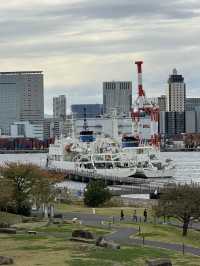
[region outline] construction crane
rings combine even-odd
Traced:
[[[144,88],[143,90],[142,73],[142,67],[143,61],[136,61],[135,64],[137,65],[138,85],[138,89],[137,96],[136,100],[132,109],[131,115],[133,123],[133,135],[140,140],[140,145],[145,143],[147,142],[152,145],[155,146],[159,146],[158,122],[159,120],[159,107],[154,103],[150,103],[146,97],[146,94]]]

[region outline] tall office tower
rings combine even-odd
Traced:
[[[162,95],[158,97],[149,98],[149,96],[147,99],[150,103],[155,104],[159,106],[159,110],[162,111],[166,111],[167,107],[167,99],[166,95]]]
[[[66,118],[66,97],[65,95],[61,95],[57,97],[54,97],[53,100],[53,117],[54,119],[65,120]]]
[[[43,83],[43,75],[42,71],[28,71],[24,72],[0,72],[0,126],[3,134],[9,134],[9,128],[10,124],[16,121],[32,121],[30,122],[40,121],[44,119],[44,106]]]
[[[181,112],[185,111],[185,107],[186,91],[186,86],[184,82],[184,78],[183,76],[178,74],[176,69],[173,69],[173,73],[169,76],[168,82],[167,95],[167,111],[170,111]]]
[[[114,81],[110,82],[103,82],[103,110],[104,114],[108,114],[111,113],[112,109],[115,108],[118,110],[118,114],[123,114],[128,115],[131,109],[132,105],[132,82],[130,81]]]
[[[167,99],[166,95],[160,95],[162,96],[158,97],[158,104],[160,111],[166,111],[167,107]]]
[[[186,98],[185,110],[188,111],[200,111],[200,98]]]
[[[160,112],[159,131],[161,135],[165,135],[165,137],[169,137],[169,138],[173,137],[178,134],[185,133],[185,112],[162,112],[164,111]]]

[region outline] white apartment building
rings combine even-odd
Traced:
[[[62,135],[65,137],[69,136],[71,132],[72,128],[72,123],[71,118],[69,119],[64,120],[51,118],[45,118],[44,121],[43,125],[44,127],[44,139],[54,138],[55,137],[59,137]]]
[[[10,127],[10,136],[14,138],[20,137],[29,138],[35,138],[41,140],[43,140],[43,133],[44,135],[43,128],[43,123],[38,123],[34,124],[29,122],[30,121],[21,121],[17,122],[14,122]]]
[[[118,114],[122,114],[129,115],[130,110],[132,106],[132,82],[130,81],[112,81],[110,82],[103,82],[103,113],[105,114],[109,114],[111,113],[113,109],[117,109]]]
[[[65,120],[66,118],[66,97],[65,95],[61,95],[57,97],[53,97],[53,117],[54,119]]]
[[[184,82],[184,78],[183,76],[178,74],[176,69],[173,69],[173,73],[169,76],[168,82],[167,95],[167,111],[178,112],[183,112],[185,111],[186,93],[186,86]]]

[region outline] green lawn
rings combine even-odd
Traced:
[[[63,238],[61,238],[50,236],[46,237],[25,235],[17,236],[19,235],[13,236],[0,235],[0,254],[13,257],[15,261],[15,266],[53,266],[57,265],[62,266],[125,266],[141,266],[145,265],[145,260],[149,258],[170,258],[175,266],[187,265],[192,266],[200,265],[200,257],[189,255],[182,256],[182,254],[168,251],[145,247],[122,247],[121,250],[109,250],[96,247],[90,244],[81,244],[77,242],[72,242]]]
[[[188,230],[188,237],[182,237],[182,229],[177,227],[164,224],[154,224],[153,221],[152,211],[150,208],[148,211],[148,220],[152,222],[147,224],[143,223],[140,225],[142,233],[146,239],[159,241],[166,242],[176,243],[180,244],[185,243],[185,244],[200,248],[200,232],[193,230]],[[87,208],[83,206],[62,204],[57,206],[57,210],[69,212],[71,211],[78,212],[92,213],[92,208]],[[107,207],[102,208],[96,208],[96,214],[99,215],[108,215],[106,216],[120,215],[120,207]],[[133,212],[136,208],[138,217],[143,215],[144,208],[123,207],[124,212],[125,216],[132,217]],[[128,226],[139,227],[139,223],[122,222],[120,223],[114,225],[116,226]],[[159,221],[163,221],[162,217]]]
[[[132,246],[134,247],[123,247],[119,250],[114,251],[96,247],[92,244],[81,244],[77,242],[71,242],[70,239],[72,230],[77,229],[86,229],[98,235],[102,235],[110,232],[111,231],[96,227],[92,227],[69,223],[69,224],[47,226],[46,222],[40,222],[36,223],[32,223],[18,224],[18,228],[22,227],[27,230],[35,230],[42,234],[34,235],[29,235],[24,233],[13,235],[0,234],[0,254],[13,257],[15,261],[15,266],[52,266],[56,265],[63,266],[101,266],[140,266],[145,265],[145,260],[149,258],[168,257],[172,260],[174,266],[184,265],[195,266],[200,265],[200,257],[189,255],[187,254],[184,256],[180,253],[148,247]],[[160,238],[155,240],[161,240],[160,236],[163,237],[162,241],[172,239],[177,241],[179,232],[176,228],[163,225],[153,226],[155,225],[142,225],[141,228],[147,239]],[[188,236],[188,244],[199,246],[198,241],[199,233],[192,232],[191,236]],[[112,207],[110,211],[102,208],[98,210],[103,213],[116,212],[120,210]],[[133,224],[123,224],[123,226],[137,226]],[[127,207],[127,211],[131,209]]]
[[[145,259],[162,258],[170,258],[175,266],[180,266],[184,265],[195,266],[200,265],[200,258],[195,256],[190,256],[186,255],[184,256],[180,254],[172,252],[165,250],[161,250],[152,248],[142,247],[138,247],[124,247],[118,251],[99,249],[85,250],[84,254],[82,250],[77,253],[77,249],[72,255],[72,260],[70,266],[102,266],[100,265],[108,266],[121,266],[119,265],[128,266],[141,266],[145,265]]]
[[[165,257],[169,257],[173,260],[173,265],[183,265],[196,266],[200,265],[200,257],[190,255],[186,254],[184,257],[182,254],[170,251],[147,247],[123,247],[119,250],[115,251],[98,248],[91,244],[81,244],[77,242],[73,242],[69,241],[73,229],[82,229],[89,230],[97,236],[107,234],[110,230],[76,224],[70,223],[58,225],[53,224],[49,225],[45,222],[23,223],[18,224],[18,228],[22,228],[25,230],[35,230],[40,234],[33,236],[23,233],[15,235],[10,235],[0,234],[0,254],[13,257],[15,261],[15,266],[50,266],[57,265],[62,266],[66,265],[73,266],[98,266],[102,265],[107,266],[140,266],[145,265],[145,260],[149,258]],[[140,226],[145,239],[176,243],[185,244],[200,248],[200,232],[189,230],[188,236],[183,238],[181,229],[168,225],[143,224],[143,222]],[[57,206],[57,210],[69,212],[73,211],[78,212],[92,213],[92,208],[86,208],[82,206],[68,205],[63,204]],[[96,214],[110,216],[115,215],[119,215],[121,208],[117,207],[110,208],[96,208]],[[20,221],[20,217],[4,213],[0,213],[4,220],[9,219],[11,223]],[[138,228],[138,224],[123,222],[114,225],[118,227],[131,226]],[[123,208],[125,215],[132,215],[134,208]],[[141,208],[136,210],[138,215],[142,215],[144,209]],[[137,234],[136,237],[142,237]]]
[[[143,216],[144,208],[125,207],[104,207],[102,208],[95,208],[96,213],[97,215],[114,216],[120,216],[120,212],[122,208],[123,209],[125,216],[133,217],[134,210],[137,210],[137,215],[139,216]],[[93,212],[92,208],[85,207],[84,205],[80,205],[62,204],[58,204],[55,206],[57,211],[62,212],[76,212],[92,214]],[[148,213],[149,217],[151,217],[152,210],[150,209],[149,208]]]
[[[188,235],[185,237],[182,236],[182,229],[174,226],[166,225],[162,225],[146,224],[142,223],[140,226],[142,235],[137,234],[138,238],[142,236],[143,236],[148,240],[154,240],[164,242],[176,243],[180,244],[184,243],[187,245],[189,245],[200,248],[200,232],[195,230],[190,230],[188,231]],[[132,224],[125,225],[128,226],[133,226],[138,228],[139,226],[140,225]]]
[[[62,233],[67,236],[67,235],[71,236],[71,232],[74,230],[80,229],[89,231],[93,233],[97,236],[105,235],[106,234],[111,233],[109,232],[111,231],[96,227],[94,227],[86,226],[78,224],[66,224],[62,225],[56,225],[44,226],[38,227],[34,227],[31,229],[38,232],[49,233]]]
[[[3,222],[3,223],[7,223],[12,225],[13,224],[18,223],[22,221],[22,216],[9,213],[5,212],[0,212],[0,223]]]

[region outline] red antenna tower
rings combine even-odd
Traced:
[[[142,67],[143,61],[136,61],[135,64],[137,65],[138,85],[138,95],[133,109],[131,114],[133,121],[133,132],[135,136],[141,139],[143,134],[144,128],[148,128],[148,126],[150,130],[149,135],[149,140],[151,144],[151,145],[158,146],[159,144],[158,128],[159,112],[159,107],[154,104],[150,103],[146,98],[146,96],[145,92],[143,88],[142,75]]]
[[[138,97],[145,97],[145,93],[143,89],[142,78],[142,67],[143,61],[136,61],[135,64],[137,65],[138,77]]]

